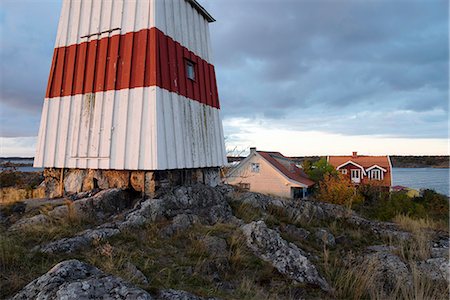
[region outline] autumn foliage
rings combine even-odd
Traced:
[[[350,208],[353,203],[362,201],[362,196],[358,192],[356,188],[352,185],[349,179],[345,176],[341,174],[328,174],[330,173],[324,175],[323,180],[319,184],[319,189],[317,194],[317,198],[321,201],[337,204],[344,205]]]

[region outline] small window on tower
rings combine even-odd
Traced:
[[[188,79],[195,81],[195,63],[189,60],[186,60],[186,74]]]

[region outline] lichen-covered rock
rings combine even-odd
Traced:
[[[310,234],[310,232],[303,228],[300,228],[294,225],[286,224],[288,225],[284,225],[280,226],[280,231],[288,235],[296,240],[306,240]]]
[[[316,268],[308,259],[297,246],[284,240],[276,231],[269,229],[263,221],[259,221],[250,223],[241,227],[242,231],[246,238],[246,242],[249,248],[260,258],[270,263],[281,273],[298,282],[302,282],[314,284],[326,291],[330,291],[330,286],[318,272]]]
[[[92,218],[98,221],[105,220],[118,212],[130,207],[132,203],[132,200],[128,192],[120,189],[110,189],[101,191],[90,197],[84,198],[74,201],[67,201],[66,205],[61,205],[56,207],[52,210],[45,214],[41,214],[31,217],[21,219],[10,227],[10,230],[16,230],[28,228],[32,226],[46,224],[50,222],[54,219],[60,219],[68,217],[71,213],[73,217],[84,218]]]
[[[160,236],[164,237],[168,237],[172,236],[176,233],[181,232],[187,229],[192,225],[198,223],[200,223],[198,216],[189,214],[180,214],[176,216],[173,219],[171,224],[163,228],[159,233]]]
[[[450,283],[449,273],[450,275],[450,261],[446,258],[442,257],[440,258],[434,258],[428,259],[424,261],[419,262],[417,265],[418,270],[433,280],[445,280]]]
[[[364,219],[351,210],[343,206],[312,200],[295,201],[288,199],[279,198],[251,192],[241,193],[234,193],[224,190],[228,195],[233,194],[232,201],[249,205],[262,210],[263,215],[269,206],[275,206],[284,210],[284,213],[288,216],[292,223],[303,222],[308,222],[312,220],[343,220],[350,224],[370,230],[373,233],[380,236],[402,240],[407,240],[411,238],[411,234],[401,230],[396,224],[387,222],[381,222]]]
[[[374,267],[375,277],[375,282],[379,287],[380,291],[383,291],[387,295],[394,291],[396,287],[400,285],[410,287],[412,286],[412,275],[405,262],[404,262],[397,256],[389,252],[385,251],[381,251],[370,254],[365,257],[365,261],[368,265],[370,264]]]
[[[130,284],[117,277],[105,274],[98,269],[92,266],[77,260],[68,260],[55,265],[49,272],[34,280],[26,286],[11,299],[15,300],[24,299],[65,299],[69,300],[88,299],[142,299],[140,300],[152,299],[152,296],[145,291]]]
[[[200,239],[204,245],[207,251],[211,256],[216,257],[225,257],[228,255],[227,248],[227,242],[222,238],[214,236],[206,235]]]
[[[213,300],[218,298],[206,298],[200,297],[185,291],[179,290],[170,289],[167,289],[159,291],[155,298],[158,300]]]
[[[124,267],[125,269],[129,274],[133,282],[137,282],[140,284],[147,284],[149,283],[147,277],[133,264],[129,262],[127,262]]]
[[[65,175],[64,180],[64,188],[65,192],[70,194],[77,193],[81,192],[83,187],[83,182],[86,175],[86,170],[80,170],[76,169],[78,170],[72,170]]]
[[[141,203],[140,208],[128,215],[123,223],[120,227],[139,226],[147,222],[151,222],[165,220],[169,220],[180,214],[193,215],[197,216],[200,222],[211,225],[223,221],[234,219],[231,208],[222,194],[217,190],[208,186],[200,184],[190,186],[182,186],[169,191],[158,199],[149,199]]]
[[[315,233],[315,237],[317,242],[321,245],[329,247],[334,247],[336,244],[334,236],[324,228],[319,228]]]
[[[102,240],[111,237],[120,233],[119,229],[115,228],[110,228],[106,227],[104,228],[98,227],[94,229],[89,229],[82,232],[73,237],[63,238],[35,248],[32,250],[38,251],[49,254],[60,252],[68,253],[72,253],[80,249],[91,245],[95,241]]]

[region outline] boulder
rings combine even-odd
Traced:
[[[181,214],[196,216],[196,220],[206,224],[212,225],[218,222],[233,220],[234,218],[231,208],[222,194],[217,190],[211,187],[201,184],[196,184],[192,186],[183,186],[175,188],[162,195],[160,199],[149,199],[141,203],[140,208],[128,215],[125,220],[120,226],[124,227],[133,226],[139,226],[147,222],[152,222],[165,220],[169,220]]]
[[[127,262],[124,267],[125,269],[129,274],[131,278],[131,280],[136,282],[140,284],[148,284],[149,282],[146,276],[133,264],[129,262]]]
[[[145,291],[128,283],[117,277],[105,274],[97,268],[77,260],[68,260],[55,265],[49,272],[34,280],[26,286],[11,299],[15,300],[22,299],[65,299],[69,300],[84,299],[153,299],[152,296]]]
[[[117,213],[131,207],[132,201],[128,192],[120,189],[110,189],[101,191],[90,197],[84,198],[74,201],[67,200],[66,205],[61,205],[56,207],[52,210],[45,214],[41,214],[31,217],[22,219],[11,226],[10,230],[15,230],[28,228],[36,225],[49,223],[53,219],[62,219],[71,216],[82,218],[92,218],[98,221],[103,221]]]
[[[259,221],[250,223],[241,227],[243,233],[246,238],[247,245],[253,252],[257,256],[270,263],[281,273],[298,282],[303,282],[317,285],[325,291],[330,291],[330,286],[318,272],[316,268],[297,246],[284,240],[276,231],[269,229],[263,221]]]
[[[440,258],[433,258],[422,261],[417,264],[417,267],[420,272],[428,277],[433,280],[444,280],[450,283],[449,273],[450,275],[450,263],[447,258],[442,257]]]
[[[199,217],[195,215],[185,214],[179,214],[173,218],[172,223],[161,230],[160,229],[159,235],[162,237],[170,237],[179,232],[181,232],[189,228],[192,224],[199,223],[200,223]]]
[[[34,248],[33,251],[39,251],[43,253],[51,254],[60,252],[67,253],[71,253],[75,252],[80,249],[91,245],[95,241],[97,241],[111,237],[120,233],[119,229],[115,228],[111,226],[112,227],[98,227],[94,229],[89,229],[82,232],[72,237],[65,238],[51,242],[47,244],[40,246]]]
[[[318,229],[315,233],[315,238],[318,243],[319,244],[323,246],[332,247],[334,247],[336,244],[335,240],[334,235],[327,231],[326,229],[322,228],[320,229]]]
[[[83,182],[86,175],[86,171],[84,170],[70,170],[64,177],[64,189],[66,193],[71,194],[78,193],[82,191],[83,186]]]
[[[207,235],[203,237],[201,237],[201,240],[205,247],[207,252],[213,257],[225,257],[228,255],[227,248],[227,243],[225,239],[219,237]]]
[[[365,263],[369,265],[370,264],[374,265],[375,271],[374,269],[375,275],[374,281],[378,286],[380,291],[383,291],[387,295],[391,294],[399,285],[408,287],[409,289],[412,285],[412,276],[405,262],[404,262],[397,256],[389,252],[385,251],[381,251],[370,254],[365,257]]]
[[[280,226],[280,231],[288,235],[294,239],[297,240],[306,240],[310,234],[310,232],[302,228],[300,228],[294,225],[286,224],[288,225],[284,225]]]
[[[213,298],[205,298],[199,297],[190,293],[183,291],[171,289],[160,290],[156,297],[157,300],[192,300],[215,299]]]

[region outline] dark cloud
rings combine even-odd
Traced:
[[[1,40],[0,47],[0,106],[1,136],[36,136],[48,77],[56,34],[56,30],[60,7],[59,1],[19,1],[7,0],[0,3],[0,36]]]
[[[427,137],[445,137],[448,112],[448,1],[326,1],[232,1],[224,3],[217,1],[201,1],[218,20],[211,30],[223,109],[225,117],[258,117],[271,118],[293,123],[298,119],[313,121],[311,115],[328,116],[330,125],[323,126],[324,119],[318,120],[313,127],[344,134],[368,134]],[[371,111],[391,118],[382,122],[368,123]],[[441,115],[432,123],[427,120],[430,111]],[[369,116],[351,118],[367,112]],[[415,120],[407,120],[408,116],[414,116]],[[402,114],[409,110],[413,114]],[[344,124],[338,120],[347,120]]]
[[[347,135],[362,134],[414,137],[446,137],[448,113],[448,2],[443,0],[380,0],[376,1],[346,0],[272,0],[222,1],[202,0],[203,4],[217,20],[211,27],[214,56],[224,118],[247,118],[253,120],[263,120],[271,125],[299,130],[320,130]],[[0,3],[0,34],[1,109],[1,136],[30,136],[36,134],[50,66],[61,1],[19,1],[7,0]],[[237,127],[229,130],[244,130]]]

